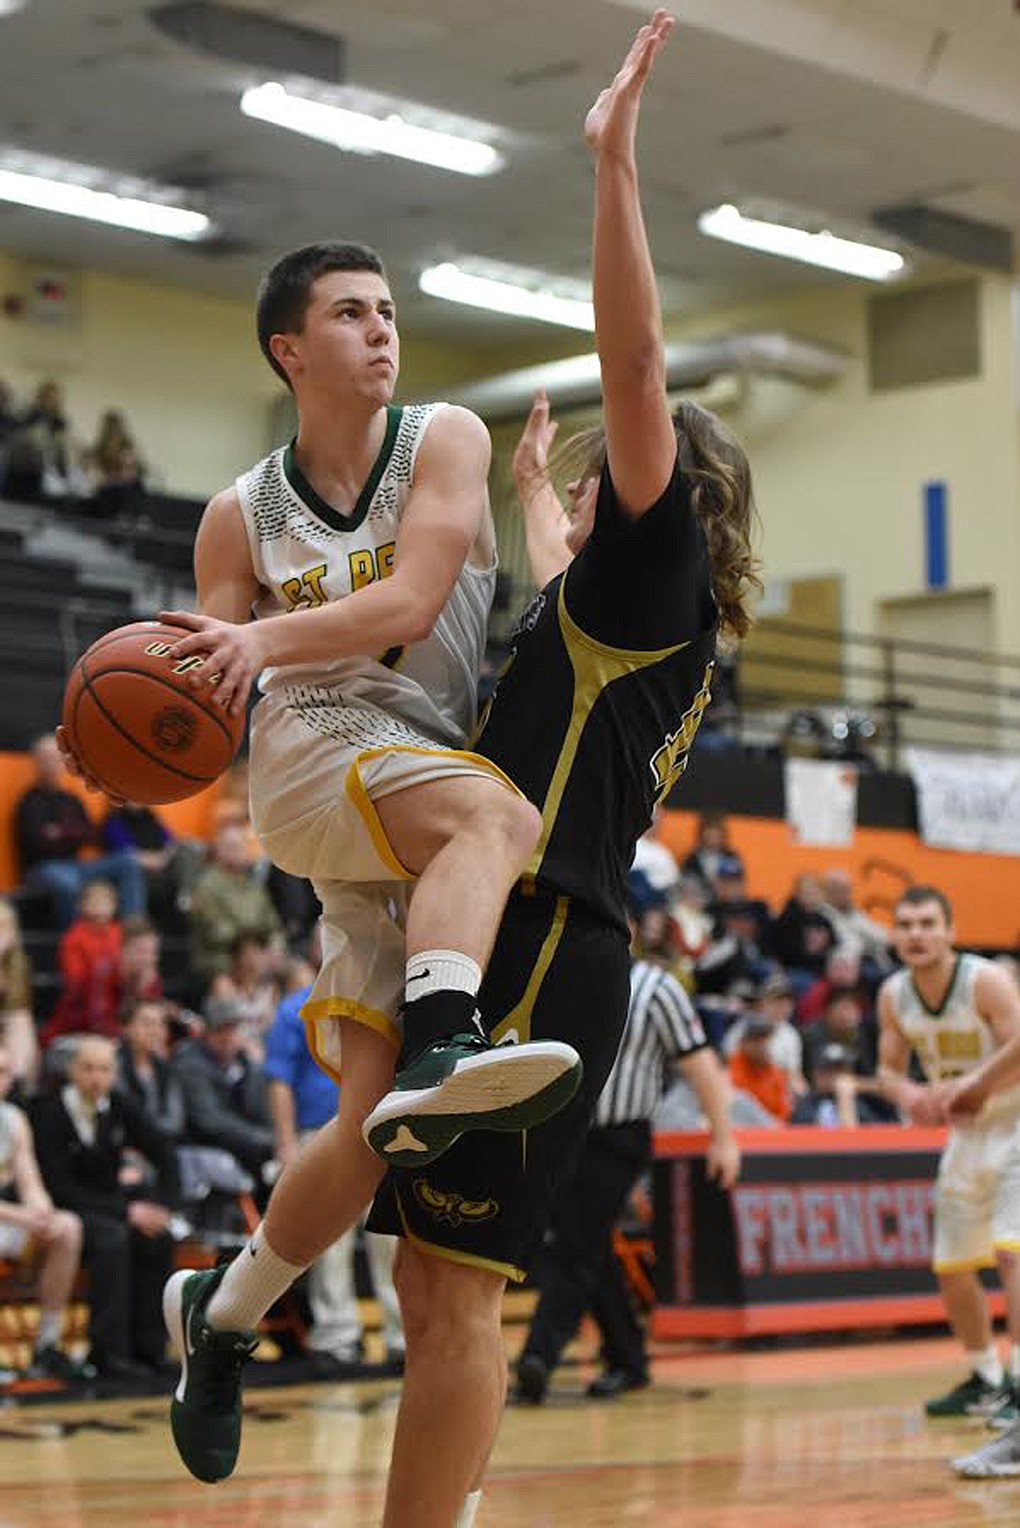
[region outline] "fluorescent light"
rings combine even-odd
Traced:
[[[503,157],[489,143],[414,124],[395,110],[384,116],[375,116],[289,92],[280,83],[269,83],[245,90],[240,105],[246,115],[283,127],[354,153],[385,154],[472,176],[492,175],[503,166]]]
[[[156,202],[120,195],[78,184],[0,168],[0,200],[134,230],[178,239],[193,240],[201,238],[210,228],[210,219],[203,214]]]
[[[904,271],[907,262],[894,250],[835,236],[830,232],[811,233],[804,229],[745,216],[734,206],[726,204],[702,213],[698,219],[698,228],[704,234],[739,245],[872,280],[888,280]]]
[[[23,8],[28,0],[0,0],[0,17],[14,13]]]
[[[594,310],[592,302],[560,296],[550,291],[529,288],[471,273],[452,263],[447,262],[425,269],[419,277],[419,288],[426,294],[470,306],[542,321],[591,332],[595,329]]]

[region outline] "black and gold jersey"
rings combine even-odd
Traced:
[[[510,655],[479,728],[475,749],[496,763],[543,812],[543,831],[528,871],[541,885],[576,898],[612,922],[625,922],[625,883],[637,840],[650,823],[654,807],[678,782],[708,699],[716,642],[716,618],[707,545],[691,506],[688,486],[678,466],[661,499],[636,522],[621,510],[607,468],[603,472],[592,535],[569,568],[536,596],[514,631]]]

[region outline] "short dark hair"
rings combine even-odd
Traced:
[[[939,889],[929,884],[914,884],[907,888],[899,898],[896,904],[897,908],[902,905],[916,906],[933,901],[939,905],[943,913],[947,925],[953,925],[954,917],[952,906],[946,894]]]
[[[385,271],[379,255],[368,246],[343,242],[329,242],[309,245],[290,252],[279,260],[263,275],[258,288],[256,308],[258,338],[261,350],[271,368],[290,387],[289,377],[270,351],[270,340],[277,333],[297,333],[301,331],[315,280],[333,271],[369,271],[385,277]]]

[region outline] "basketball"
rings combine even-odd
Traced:
[[[138,804],[161,805],[184,799],[202,791],[228,767],[241,743],[246,715],[231,715],[204,691],[191,688],[187,677],[206,661],[200,656],[173,659],[170,646],[185,633],[180,629],[149,620],[124,626],[99,638],[76,662],[65,689],[62,717],[71,745],[87,771],[112,793]]]

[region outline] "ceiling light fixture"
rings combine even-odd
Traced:
[[[813,233],[802,228],[745,216],[736,206],[725,204],[701,213],[696,224],[702,233],[741,246],[876,281],[886,281],[904,273],[907,261],[896,251],[837,236],[828,231]]]
[[[471,273],[450,261],[425,269],[419,277],[419,289],[426,294],[477,308],[518,316],[591,332],[595,329],[594,310],[591,302],[559,295],[547,289],[536,289]]]
[[[350,152],[389,155],[467,175],[484,176],[497,172],[504,163],[503,157],[490,143],[411,123],[396,109],[385,116],[375,116],[290,92],[282,84],[274,82],[250,88],[243,94],[240,105],[243,114],[294,131]]]
[[[159,202],[127,196],[81,184],[0,168],[0,200],[42,210],[176,239],[195,240],[202,238],[211,226],[210,219],[203,214]]]

